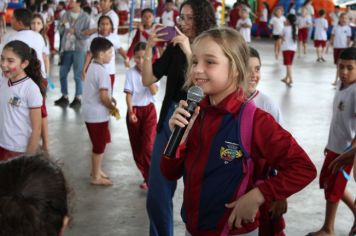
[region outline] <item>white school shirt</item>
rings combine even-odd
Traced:
[[[271,19],[269,24],[272,25],[273,29],[272,34],[275,35],[281,35],[283,31],[285,20],[286,22],[286,18],[283,16],[279,17],[279,18],[275,16],[274,15]]]
[[[327,39],[327,35],[328,23],[326,19],[324,18],[318,18],[316,19],[315,20],[315,24],[314,22],[315,27],[314,40],[321,40],[326,41]]]
[[[115,69],[115,57],[116,59],[115,53],[118,49],[122,48],[119,37],[117,34],[111,33],[107,36],[102,36],[97,33],[95,33],[89,38],[88,43],[88,51],[90,51],[90,45],[94,38],[99,37],[103,37],[109,40],[113,45],[113,52],[112,57],[109,63],[108,64],[104,64],[104,66],[110,75],[115,74],[116,70]]]
[[[312,20],[310,16],[302,17],[304,16],[299,16],[297,19],[297,24],[299,29],[302,28],[307,28],[311,26],[312,24]],[[308,25],[310,26],[307,26]]]
[[[294,41],[293,39],[292,32],[292,27],[290,26],[285,26],[285,28],[283,30],[283,40],[281,48],[282,51],[288,51],[286,50],[292,51],[296,51],[297,49],[297,40]]]
[[[348,37],[351,37],[351,28],[347,25],[343,26],[339,25],[337,25],[333,27],[331,34],[334,35],[333,47],[336,48],[347,48],[348,46],[347,42]]]
[[[260,22],[267,22],[268,20],[268,11],[265,7],[262,12],[262,16],[261,14],[259,21],[260,19]]]
[[[251,42],[251,31],[252,23],[249,17],[245,19],[239,19],[237,22],[236,27],[239,31],[241,35],[242,35],[246,42]],[[241,26],[244,24],[246,24],[250,26],[250,28],[245,28]]]
[[[16,32],[15,32],[10,35],[7,36],[5,40],[3,45],[5,45],[9,42],[12,41],[17,40],[21,41],[25,43],[36,51],[37,57],[39,60],[41,64],[41,69],[43,77],[46,78],[46,75],[44,62],[43,57],[43,53],[45,50],[46,45],[44,39],[42,35],[34,31],[30,30],[21,30]]]
[[[117,13],[113,10],[112,10],[108,11],[108,12],[104,14],[105,13],[100,13],[98,17],[98,21],[99,19],[102,15],[104,15],[109,16],[112,21],[114,29],[114,33],[117,34],[118,30],[119,23],[119,19]]]
[[[250,96],[249,100],[253,100],[258,108],[259,108],[268,113],[272,115],[276,121],[277,122],[282,125],[282,121],[283,123],[281,112],[279,108],[272,100],[272,99],[265,94],[257,90]]]
[[[165,26],[171,26],[171,27],[175,26],[174,15],[174,11],[172,10],[168,12],[166,11],[164,11],[161,17],[162,21],[162,24]]]
[[[111,93],[111,82],[110,77],[104,66],[95,62],[91,62],[89,65],[84,83],[83,90],[82,107],[83,117],[86,122],[92,123],[96,123],[105,122],[109,120],[109,111],[106,106],[104,106],[100,99],[100,90],[108,90],[108,97]]]
[[[126,78],[124,86],[124,92],[132,94],[132,105],[135,106],[146,106],[157,101],[150,91],[148,87],[144,86],[142,82],[142,77],[136,66],[131,68],[126,72]],[[159,82],[158,82],[154,84],[158,86],[159,86]]]
[[[333,110],[332,119],[330,127],[329,136],[327,145],[327,149],[339,154],[345,152],[346,148],[350,146],[352,141],[356,134],[356,82],[344,89],[340,90],[340,85],[336,92],[333,103]]]
[[[12,82],[1,75],[0,78],[0,110],[1,108],[0,117],[0,146],[8,150],[16,152],[25,152],[27,148],[29,139],[31,135],[32,131],[30,115],[30,109],[41,108],[43,102],[41,93],[39,88],[31,78],[27,77],[16,82]]]

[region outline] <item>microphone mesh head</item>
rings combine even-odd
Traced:
[[[193,86],[190,88],[189,89],[187,93],[187,100],[192,101],[198,103],[201,101],[204,96],[204,92],[203,92],[202,88],[201,88],[197,86]]]

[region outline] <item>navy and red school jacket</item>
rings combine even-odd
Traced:
[[[241,92],[234,92],[227,97],[217,105],[211,106],[207,96],[200,104],[200,112],[190,132],[186,143],[180,145],[174,158],[162,157],[161,162],[161,172],[167,179],[174,180],[184,177],[184,195],[181,215],[188,231],[195,236],[215,236],[220,235],[231,213],[231,209],[226,208],[225,204],[234,201],[235,192],[237,191],[242,174],[238,170],[238,161],[227,162],[219,152],[225,144],[231,144],[229,139],[234,139],[237,132],[237,124],[236,117],[243,102]],[[278,170],[278,175],[262,182],[257,186],[263,195],[266,202],[285,199],[304,188],[316,177],[316,169],[306,153],[297,143],[292,136],[277,123],[271,115],[257,108],[254,114],[251,147],[251,158],[256,164],[258,159],[265,159],[270,166]],[[250,232],[258,227],[258,218],[255,222],[229,232],[232,235]],[[253,188],[254,184],[251,179],[249,189]]]

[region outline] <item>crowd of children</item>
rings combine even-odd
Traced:
[[[290,88],[294,82],[292,68],[295,52],[300,58],[306,53],[311,28],[315,28],[313,38],[318,62],[326,62],[327,47],[333,47],[334,62],[337,68],[334,84],[337,88],[333,106],[333,115],[320,178],[320,187],[324,190],[327,203],[324,226],[310,236],[333,235],[338,201],[343,200],[356,217],[356,209],[351,195],[347,190],[345,176],[351,172],[356,142],[355,104],[356,92],[356,50],[351,48],[352,36],[349,14],[336,7],[331,16],[333,26],[329,43],[327,33],[329,27],[325,10],[320,9],[315,19],[309,0],[304,4],[298,13],[292,7],[286,15],[282,6],[274,8],[271,18],[269,5],[263,1],[261,15],[255,16],[246,0],[234,6],[230,14],[230,28],[217,27],[212,5],[206,0],[186,0],[178,9],[172,0],[166,0],[166,7],[161,16],[161,24],[155,21],[155,12],[149,8],[142,9],[140,22],[127,52],[121,43],[119,26],[123,26],[122,19],[127,20],[127,7],[121,3],[121,11],[115,12],[114,0],[101,0],[90,5],[83,0],[70,0],[68,4],[60,2],[55,6],[50,0],[34,13],[27,9],[15,9],[11,23],[14,33],[4,35],[2,18],[6,3],[0,6],[0,33],[2,37],[0,91],[0,161],[6,161],[20,155],[33,155],[40,149],[50,153],[46,104],[46,88],[49,82],[50,55],[60,53],[60,82],[62,95],[54,104],[60,106],[69,106],[67,79],[68,71],[73,65],[76,90],[70,107],[81,110],[92,146],[90,180],[91,185],[111,186],[114,182],[102,168],[106,147],[111,141],[110,116],[121,117],[113,94],[116,68],[116,52],[120,54],[127,69],[124,88],[127,106],[126,121],[133,158],[143,178],[140,188],[148,191],[147,206],[152,236],[165,232],[172,236],[172,200],[178,178],[185,177],[182,217],[186,227],[186,235],[284,235],[285,224],[283,216],[287,209],[287,198],[305,187],[316,177],[316,168],[306,153],[284,128],[280,110],[267,95],[256,88],[260,80],[261,59],[258,52],[251,47],[253,22],[249,15],[258,17],[257,39],[263,32],[274,39],[274,54],[277,61],[282,51],[286,74],[282,81]],[[174,127],[187,127],[174,158],[163,156],[162,151]],[[182,90],[195,85],[200,87],[206,96],[192,114],[187,112],[186,92]],[[158,124],[154,97],[159,89],[159,81],[164,75],[168,76],[166,93]],[[166,39],[167,32],[159,31],[164,27],[175,27],[174,39]],[[58,29],[61,44],[56,49],[53,36]],[[166,226],[159,224],[167,212]],[[350,235],[356,234],[356,226],[352,225]],[[66,211],[60,216],[62,220],[68,220]],[[156,197],[167,189],[166,197]],[[157,210],[166,203],[168,209]],[[131,58],[135,64],[130,68]]]

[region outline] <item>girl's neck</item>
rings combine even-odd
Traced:
[[[27,77],[26,73],[23,71],[21,72],[16,76],[12,78],[10,78],[11,82],[15,82],[25,78]]]
[[[222,92],[218,94],[213,95],[209,95],[209,100],[211,105],[215,106],[217,105],[232,93],[237,91],[237,87],[236,89],[235,86],[230,86],[232,87],[228,88]]]

